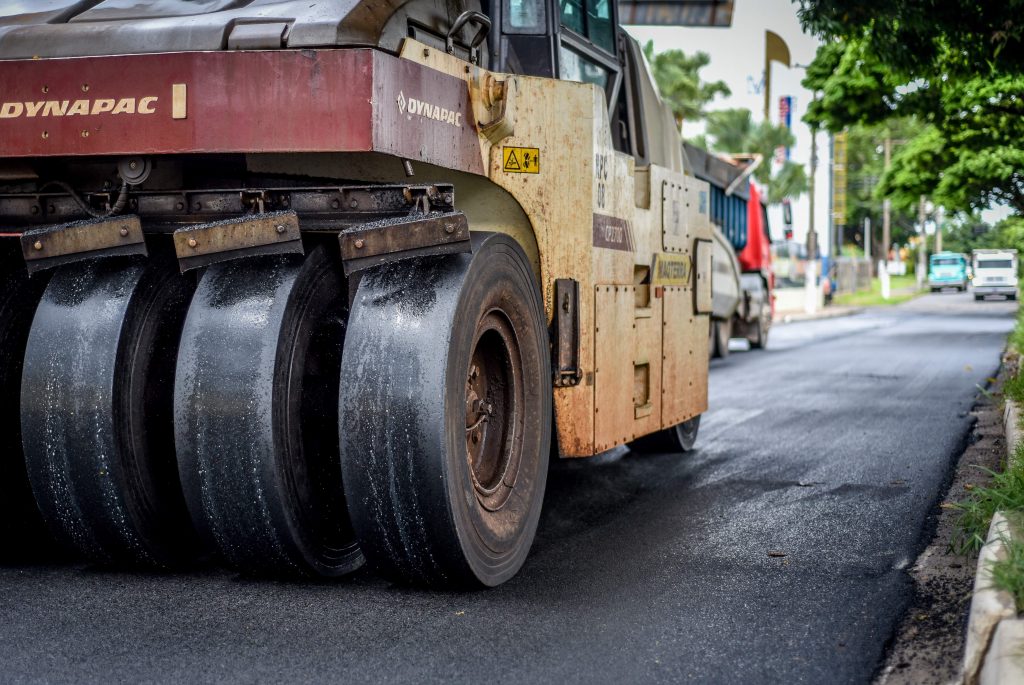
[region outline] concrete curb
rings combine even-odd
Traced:
[[[784,324],[816,320],[829,319],[843,317],[858,314],[864,311],[865,307],[847,307],[837,306],[833,310],[829,305],[813,314],[808,314],[804,312],[787,312],[777,313],[773,320],[773,324]]]
[[[1005,557],[1004,539],[1008,532],[1007,520],[998,511],[993,518],[986,541],[979,555],[969,615],[963,667],[965,685],[974,685],[979,682],[979,677],[987,670],[994,650],[990,649],[993,635],[1003,620],[1015,618],[1017,613],[1013,598],[1008,593],[992,588],[991,571],[992,563]]]
[[[979,680],[979,685],[1003,685],[1024,683],[1024,619],[1004,619],[997,626]]]
[[[1013,598],[1009,593],[992,588],[991,563],[1006,556],[1005,540],[1020,535],[1000,511],[994,515],[985,543],[979,555],[969,616],[963,664],[962,682],[966,685],[1007,685],[1024,683],[1024,620],[1017,619],[1017,608]],[[1007,398],[1004,413],[1004,425],[1007,447],[1007,464],[1012,461],[1020,433],[1018,421],[1021,412],[1014,402]]]

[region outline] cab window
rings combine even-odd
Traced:
[[[503,32],[517,34],[540,34],[545,32],[545,2],[541,0],[506,0]]]
[[[560,49],[559,59],[561,67],[562,79],[595,84],[603,90],[607,89],[609,75],[607,70],[594,62],[584,57],[572,49],[562,45]]]
[[[614,30],[611,11],[611,0],[559,0],[561,11],[561,22],[563,26],[590,40],[593,44],[611,53],[615,52]]]

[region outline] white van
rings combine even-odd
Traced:
[[[1003,295],[1012,300],[1017,299],[1018,289],[1017,271],[1018,267],[1017,249],[975,249],[973,253],[973,277],[972,284],[974,292],[975,300],[981,300],[987,295]]]

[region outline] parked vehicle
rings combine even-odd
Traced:
[[[1018,264],[1017,249],[975,249],[972,256],[974,276],[972,282],[975,300],[980,301],[988,295],[1003,295],[1012,301],[1018,298]]]
[[[710,190],[710,217],[714,228],[713,277],[712,285],[713,305],[711,320],[709,353],[716,358],[728,355],[728,341],[734,337],[746,339],[752,348],[759,349],[766,345],[774,311],[775,276],[772,259],[772,246],[765,207],[756,185],[748,180],[752,160],[743,157],[729,158],[720,157],[684,142],[684,152],[696,178],[709,182]]]
[[[936,292],[946,288],[954,288],[958,291],[964,291],[968,285],[967,260],[966,255],[950,252],[941,252],[930,256],[928,278],[929,286],[932,292]]]

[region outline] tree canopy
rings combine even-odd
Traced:
[[[672,49],[655,54],[653,41],[648,41],[643,48],[664,101],[671,107],[679,127],[684,120],[696,120],[704,116],[706,107],[718,96],[728,96],[731,92],[724,81],[705,82],[700,77],[699,72],[710,63],[710,58],[707,53],[699,52],[689,55],[678,49]]]
[[[847,174],[846,235],[863,248],[864,240],[861,234],[865,219],[870,219],[874,228],[876,243],[872,245],[872,254],[881,254],[881,237],[879,229],[882,224],[882,196],[880,184],[884,173],[884,141],[887,135],[897,140],[913,135],[919,126],[916,122],[908,120],[893,120],[884,125],[853,125],[847,131]],[[903,245],[915,232],[917,194],[910,202],[892,204],[890,241]]]
[[[706,132],[702,141],[697,142],[714,151],[733,154],[748,153],[761,155],[763,161],[753,174],[756,180],[767,186],[769,203],[776,204],[787,198],[797,197],[808,190],[808,178],[803,166],[787,159],[773,174],[773,159],[777,148],[790,147],[796,142],[792,132],[783,126],[774,125],[769,122],[754,123],[751,112],[746,109],[726,109],[709,112],[706,117]]]
[[[807,72],[804,85],[820,95],[805,117],[809,124],[835,131],[857,125],[876,126],[899,120],[915,122],[916,130],[895,147],[892,166],[881,178],[877,192],[891,197],[896,206],[911,206],[924,193],[953,211],[968,211],[1005,203],[1024,213],[1024,68],[1024,0],[989,2],[978,0],[905,0],[898,2],[875,0],[798,0],[804,26],[826,39]]]
[[[690,56],[677,48],[655,54],[653,41],[648,41],[643,47],[662,97],[672,109],[679,125],[685,120],[706,122],[706,134],[693,142],[699,146],[721,153],[753,153],[762,155],[764,162],[754,173],[755,178],[768,187],[768,202],[777,203],[788,197],[795,197],[807,191],[807,177],[802,165],[788,161],[773,175],[771,161],[777,148],[793,146],[794,142],[793,134],[784,127],[766,123],[754,124],[751,112],[745,109],[706,110],[716,97],[730,95],[730,90],[723,81],[705,82],[700,77],[700,71],[709,64],[709,56],[701,51]]]
[[[1015,72],[1024,71],[1024,0],[799,0],[798,14],[805,28],[826,39],[862,38],[867,52],[901,73],[914,77],[946,72],[970,75],[982,69]]]

